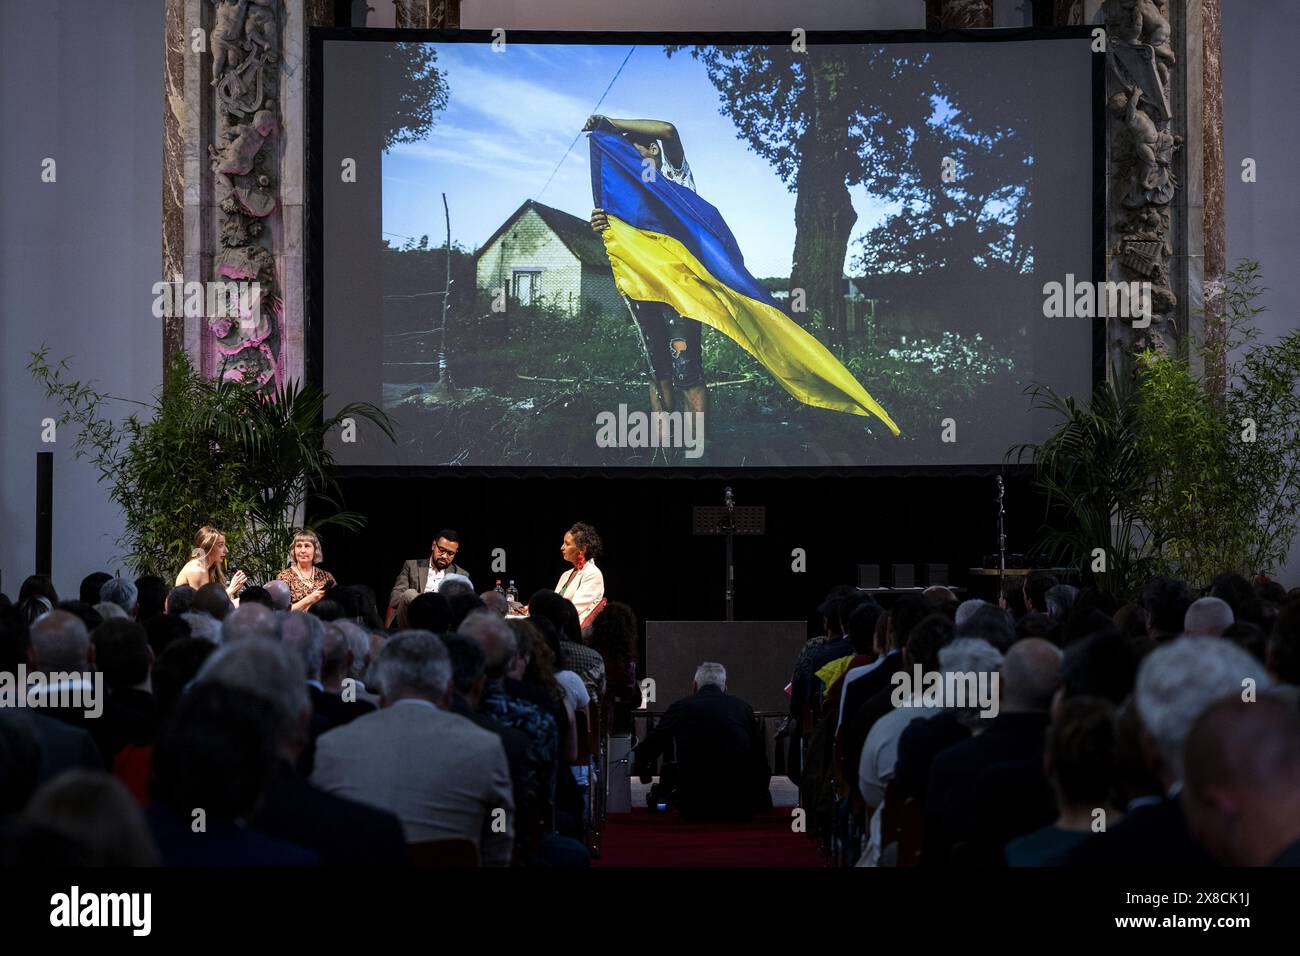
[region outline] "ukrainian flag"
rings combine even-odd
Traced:
[[[617,134],[597,131],[590,134],[592,187],[595,204],[606,211],[610,226],[602,235],[618,289],[631,300],[665,302],[684,316],[709,325],[731,338],[768,369],[789,393],[805,404],[865,416],[871,413],[881,419],[895,436],[901,432],[888,414],[821,342],[787,316],[747,270],[735,238],[717,210],[689,189],[657,175],[650,183],[642,180],[642,157],[630,143]]]

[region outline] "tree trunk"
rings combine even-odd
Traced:
[[[809,48],[809,81],[804,94],[811,98],[807,112],[810,121],[800,144],[800,165],[796,178],[795,239],[791,276],[791,305],[798,305],[795,290],[803,290],[806,312],[794,312],[795,319],[807,327],[815,312],[821,312],[832,348],[839,346],[846,318],[843,284],[843,272],[850,234],[857,218],[846,183],[850,170],[846,150],[848,115],[843,105],[852,99],[844,89],[847,70],[839,56]]]

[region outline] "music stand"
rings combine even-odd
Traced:
[[[726,621],[734,621],[734,582],[733,539],[735,535],[763,535],[765,528],[765,506],[693,506],[693,535],[726,535],[726,564],[725,589]]]

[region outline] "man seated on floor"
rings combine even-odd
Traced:
[[[771,772],[767,763],[765,743],[752,707],[747,702],[726,693],[726,672],[722,664],[705,662],[696,670],[693,695],[673,703],[650,735],[635,749],[636,767],[643,783],[649,783],[660,756],[675,754],[675,759],[665,765],[659,786],[669,802],[688,820],[743,820],[772,807],[769,790]]]

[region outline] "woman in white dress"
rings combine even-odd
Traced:
[[[581,627],[586,628],[599,608],[603,607],[605,590],[603,576],[595,561],[601,552],[601,539],[593,526],[580,522],[574,524],[564,536],[561,551],[563,559],[572,565],[571,569],[562,575],[555,589],[556,593],[570,601],[577,610]]]

